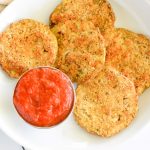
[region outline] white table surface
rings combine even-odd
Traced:
[[[138,134],[128,141],[125,141],[119,145],[116,145],[110,149],[113,150],[135,150],[133,149],[138,150],[149,150],[150,148],[150,125],[149,125],[146,127],[141,131],[140,130]],[[0,130],[0,150],[22,150],[21,146],[20,145],[16,143],[12,140]]]
[[[20,145],[16,143],[12,140],[0,130],[0,150],[22,150],[21,146]]]

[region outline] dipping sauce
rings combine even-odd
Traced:
[[[64,120],[70,113],[72,109],[74,102],[74,92],[73,87],[70,80],[65,74],[58,70],[54,68],[46,67],[41,67],[33,69],[32,69],[27,72],[21,77],[16,86],[14,93],[13,99],[14,105],[17,111],[24,120],[29,123],[35,126],[42,127],[48,127],[56,125]]]

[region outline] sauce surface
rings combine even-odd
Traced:
[[[17,111],[24,120],[31,124],[35,126],[42,127],[49,127],[57,124],[64,120],[69,114],[71,111],[73,106],[74,100],[74,93],[72,85],[68,77],[60,71],[58,70],[46,67],[45,68],[43,67],[44,68],[39,68],[33,69],[24,74],[16,86],[13,99],[14,105]]]

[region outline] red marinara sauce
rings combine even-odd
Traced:
[[[14,105],[17,111],[22,118],[27,122],[35,126],[42,127],[48,127],[53,126],[63,121],[70,113],[72,109],[74,102],[74,92],[73,87],[70,80],[65,74],[58,70],[53,68],[45,67],[39,67],[41,68],[37,68],[30,70],[24,74],[18,82],[15,89],[13,99]]]

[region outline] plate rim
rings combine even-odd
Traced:
[[[40,150],[40,148],[36,147],[33,143],[32,146],[30,142],[30,146],[27,144],[28,143],[21,140],[16,136],[12,135],[9,131],[7,131],[5,127],[3,127],[0,123],[0,128],[2,131],[3,132],[8,136],[14,141],[19,144],[20,144],[29,149],[35,150],[33,149],[38,150]],[[6,12],[12,7],[17,4],[20,0],[13,0],[13,2],[6,7],[0,14],[0,19],[2,15],[6,13],[4,12]],[[148,3],[149,2],[149,4],[148,4],[150,7],[150,1],[146,0],[141,1],[144,3]],[[150,124],[150,122],[146,124],[144,128],[143,127],[141,131],[139,131],[137,132],[142,132],[142,130]],[[118,2],[122,0],[113,0],[114,2]],[[55,149],[57,148],[55,147],[50,147]],[[137,0],[132,0],[135,1],[137,2]],[[25,1],[27,0],[23,0]]]

